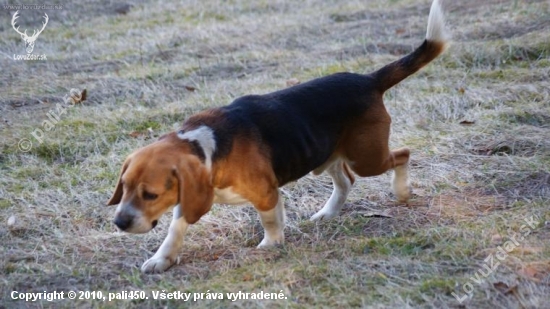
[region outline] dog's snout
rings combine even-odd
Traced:
[[[120,229],[124,231],[125,230],[129,228],[132,224],[133,218],[132,216],[124,215],[120,214],[122,215],[116,216],[116,217],[114,221],[115,225]]]

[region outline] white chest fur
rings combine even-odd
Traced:
[[[215,203],[222,204],[230,204],[234,205],[248,203],[248,200],[247,200],[238,194],[233,191],[231,187],[228,187],[223,189],[219,189],[215,188],[214,191],[214,198],[213,202]]]

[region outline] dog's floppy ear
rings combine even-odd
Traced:
[[[192,157],[188,157],[181,160],[180,165],[174,168],[173,172],[178,180],[178,202],[185,220],[190,224],[197,222],[200,218],[210,210],[213,202],[213,187],[211,181],[210,174],[204,165],[196,158]]]
[[[117,184],[117,185],[113,194],[109,201],[107,202],[107,206],[116,205],[120,203],[123,193],[123,186],[121,180],[122,176],[125,172],[130,162],[129,158],[127,159],[126,159],[121,170]]]

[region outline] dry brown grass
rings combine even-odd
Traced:
[[[138,267],[155,252],[167,232],[167,217],[148,235],[130,235],[117,232],[111,221],[114,209],[103,206],[111,193],[121,161],[131,151],[150,142],[147,131],[151,127],[155,135],[172,130],[188,116],[204,108],[223,105],[244,94],[269,92],[284,87],[287,80],[296,78],[302,81],[339,71],[369,72],[412,50],[423,39],[429,6],[428,0],[360,1],[263,1],[259,0],[157,2],[135,1],[127,15],[117,15],[115,5],[107,1],[66,4],[64,11],[48,11],[50,22],[37,41],[34,53],[47,54],[48,62],[13,62],[11,54],[24,52],[21,39],[9,26],[12,11],[0,10],[0,114],[0,174],[0,307],[85,307],[116,308],[187,307],[182,301],[122,301],[111,303],[96,301],[25,302],[11,300],[11,290],[27,292],[82,290],[113,292],[125,290],[160,290],[192,292],[284,291],[287,301],[203,301],[190,304],[194,307],[245,307],[496,308],[549,308],[550,282],[549,211],[550,187],[550,8],[547,1],[500,0],[447,2],[446,11],[455,42],[447,53],[424,70],[386,93],[386,103],[394,120],[391,145],[412,147],[412,180],[415,196],[409,205],[396,205],[388,187],[389,175],[357,181],[340,218],[315,224],[307,220],[329,197],[332,185],[327,177],[307,177],[284,187],[288,221],[285,246],[269,250],[255,249],[263,231],[253,207],[217,206],[190,230],[180,263],[161,275],[142,275]],[[489,277],[474,285],[472,296],[461,305],[451,293],[464,294],[463,286],[484,264],[484,260],[508,240],[511,232],[519,231],[525,217],[538,216],[540,223]],[[89,99],[67,110],[53,131],[45,132],[42,145],[30,136],[64,95],[73,87],[88,89]],[[21,22],[32,26],[42,13],[23,11]],[[32,150],[23,154],[16,146],[23,137],[34,142]]]

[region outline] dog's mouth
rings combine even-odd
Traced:
[[[152,220],[152,227],[153,229],[157,226],[158,222],[158,220],[154,220],[153,222]]]

